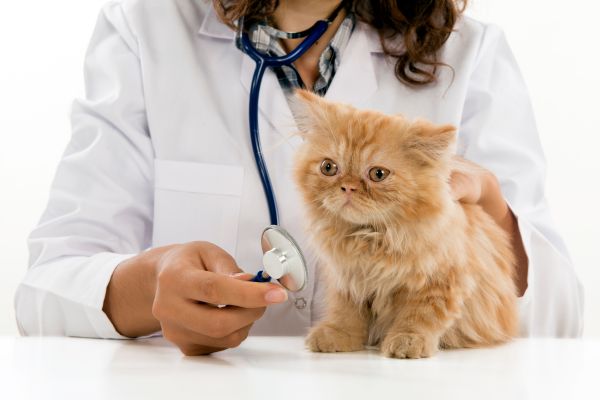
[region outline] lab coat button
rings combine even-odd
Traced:
[[[299,309],[303,309],[306,307],[307,303],[306,299],[302,297],[295,299],[295,301],[294,303],[296,308]]]

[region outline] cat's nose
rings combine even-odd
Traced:
[[[355,191],[356,191],[357,187],[356,185],[349,183],[345,183],[341,185],[341,190],[349,194]]]

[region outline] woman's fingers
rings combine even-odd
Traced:
[[[476,174],[469,174],[462,171],[452,171],[450,181],[452,195],[455,200],[465,203],[472,204],[477,204],[481,196],[481,189],[480,175]]]
[[[209,271],[224,275],[230,275],[243,272],[231,255],[221,248],[212,243],[206,242],[194,242],[194,249],[199,258],[203,268]]]
[[[461,201],[468,195],[469,189],[469,185],[467,180],[464,174],[456,171],[452,171],[450,181],[451,190],[454,200]]]
[[[252,279],[254,276],[253,274],[244,272],[239,272],[241,273],[236,273],[229,276],[232,277],[232,278],[244,281],[248,281]]]
[[[231,255],[215,245],[207,242],[193,242],[187,244],[176,246],[162,256],[157,265],[158,273],[152,311],[153,316],[160,322],[165,338],[174,343],[187,355],[206,354],[239,345],[246,337],[251,325],[262,316],[267,305],[282,302],[287,299],[287,292],[276,284],[249,282],[253,275],[243,273]],[[226,307],[215,307],[223,304]]]
[[[237,265],[232,256],[214,244],[203,242],[194,243],[200,262],[197,268],[186,268],[182,287],[180,276],[172,280],[179,280],[184,296],[195,300],[217,305],[232,305],[249,308],[263,307],[272,304],[283,302],[287,300],[287,291],[277,285],[268,283],[244,282],[251,279],[252,275],[244,273]]]
[[[163,323],[165,321],[173,325],[177,325],[204,336],[214,338],[223,338],[244,327],[250,325],[264,314],[265,308],[246,308],[231,306],[221,308],[188,300],[184,300],[171,303],[170,305],[161,309],[156,309],[155,312]]]
[[[452,170],[450,180],[451,193],[454,199],[461,202],[471,204],[479,204],[484,196],[488,181],[493,174],[489,171],[477,164],[456,155],[452,161]]]
[[[287,300],[287,291],[280,286],[270,283],[264,283],[250,282],[229,276],[219,274],[208,271],[198,270],[191,270],[186,272],[186,278],[183,282],[181,289],[184,297],[195,300],[216,305],[230,305],[248,308],[255,308],[264,307],[270,304],[280,303]]]
[[[167,323],[162,326],[162,331],[165,338],[178,346],[183,353],[188,356],[195,356],[208,354],[239,346],[247,337],[250,329],[252,325],[245,326],[230,334],[222,338],[214,338],[206,336],[177,325]]]

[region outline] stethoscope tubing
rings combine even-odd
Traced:
[[[287,38],[306,37],[294,50],[283,56],[270,56],[262,54],[253,46],[244,25],[244,18],[240,20],[242,51],[254,60],[255,66],[250,91],[248,112],[249,116],[249,127],[252,149],[258,173],[260,177],[268,207],[271,226],[279,227],[279,217],[276,198],[262,150],[260,139],[258,119],[259,96],[263,77],[267,68],[274,67],[289,66],[305,53],[321,38],[344,5],[346,0],[343,0],[329,17],[325,20],[319,20],[310,28],[301,32],[293,33],[286,33]],[[261,269],[251,280],[255,282],[269,282],[272,278]],[[306,272],[306,265],[298,246],[290,235],[288,239],[299,255]],[[306,275],[302,287],[307,279]]]
[[[262,184],[268,207],[271,225],[279,225],[279,217],[276,199],[266,163],[263,154],[260,139],[258,121],[258,108],[261,83],[265,72],[268,67],[290,66],[295,61],[310,49],[318,39],[320,39],[329,26],[328,21],[320,20],[314,24],[308,36],[291,52],[283,56],[274,57],[261,54],[254,48],[246,31],[242,32],[241,42],[243,51],[254,60],[256,65],[250,89],[249,114],[249,124],[251,143],[255,161]]]

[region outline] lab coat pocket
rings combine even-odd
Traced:
[[[160,160],[155,160],[155,193],[153,239],[153,246],[157,246],[194,241],[207,241],[215,244],[235,256],[239,216],[243,182],[243,168],[239,166]]]

